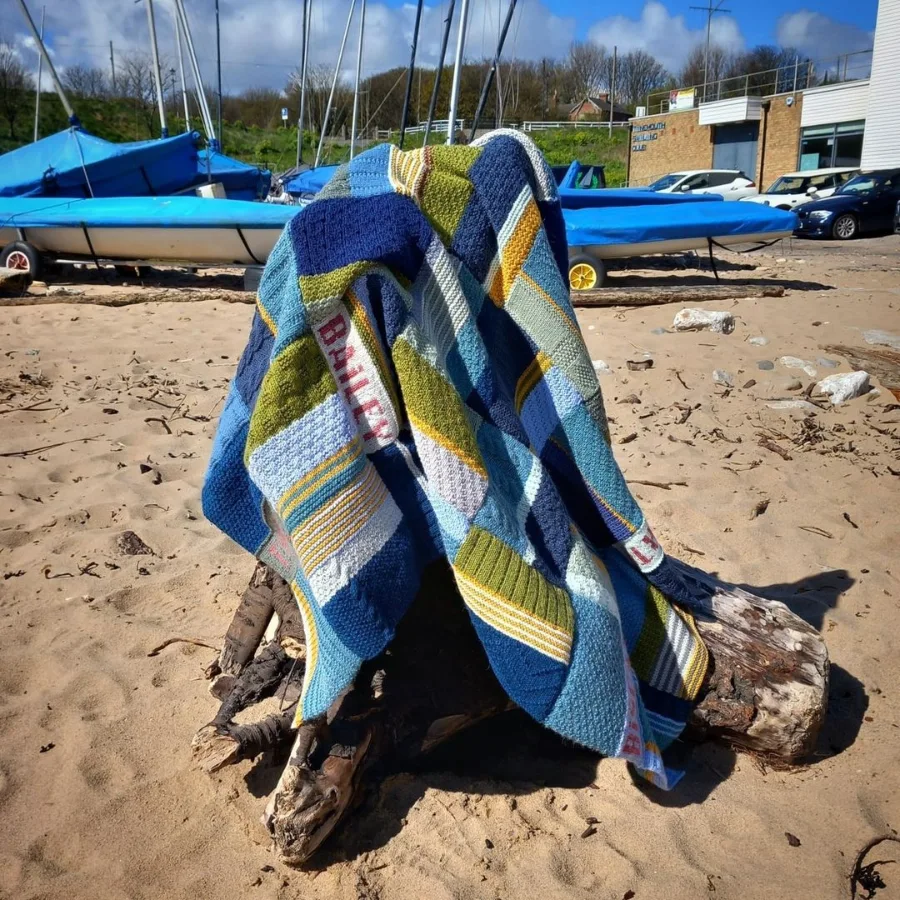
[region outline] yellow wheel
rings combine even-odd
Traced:
[[[595,287],[598,279],[596,271],[593,266],[585,262],[579,262],[570,267],[569,275],[570,287],[572,290],[579,291],[589,290]]]
[[[605,276],[605,269],[601,261],[583,254],[578,254],[571,258],[569,266],[569,278],[570,290],[575,292],[592,290],[602,286]]]

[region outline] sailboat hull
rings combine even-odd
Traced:
[[[205,200],[192,197],[121,198],[59,202],[14,198],[0,202],[0,246],[23,239],[42,253],[60,259],[94,259],[213,265],[251,265],[264,263],[286,225],[299,211],[296,207],[226,200]]]

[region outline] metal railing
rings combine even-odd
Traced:
[[[694,91],[693,103],[695,107],[702,103],[751,96],[768,96],[805,90],[827,84],[834,84],[866,79],[870,76],[872,60],[872,50],[864,50],[825,60],[804,60],[799,57],[792,63],[778,68],[726,77],[709,83],[683,87],[677,91],[660,91],[649,94],[646,106],[648,116],[672,111],[676,108],[672,103],[672,94]]]
[[[525,121],[519,126],[514,126],[525,132],[539,131],[552,129],[575,128],[609,128],[610,124],[608,121],[590,120],[563,120],[559,121]],[[627,121],[615,121],[611,124],[614,128],[623,127],[628,128],[630,123]]]

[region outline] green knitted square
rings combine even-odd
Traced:
[[[334,380],[323,355],[313,336],[307,332],[289,345],[272,361],[263,381],[251,418],[248,437],[245,449],[245,460],[262,444],[324,401],[337,390]]]
[[[484,463],[469,419],[463,402],[458,393],[434,367],[414,350],[405,338],[399,336],[392,348],[392,356],[410,421],[446,450],[452,453],[476,472],[486,476]]]

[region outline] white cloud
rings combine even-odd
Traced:
[[[823,14],[806,10],[801,10],[781,16],[776,26],[776,37],[781,46],[796,48],[814,60],[826,62],[843,54],[872,49],[873,32],[864,30],[855,25],[839,22]]]
[[[706,39],[706,27],[700,13],[696,13],[697,27],[691,29],[684,15],[672,15],[664,5],[656,0],[648,0],[637,19],[620,14],[603,20],[590,27],[589,39],[610,49],[616,45],[620,52],[643,50],[649,53],[670,71],[677,72],[692,48]],[[745,42],[737,21],[729,15],[718,15],[713,18],[711,33],[712,41],[730,51],[738,51],[744,48]]]
[[[299,62],[302,9],[301,0],[220,0],[224,90],[234,92],[250,86],[283,87]],[[127,0],[68,0],[48,4],[46,28],[55,62],[61,69],[74,64],[93,65],[109,70],[109,40],[113,40],[116,55],[149,50],[145,5]],[[676,73],[693,47],[705,40],[705,17],[699,12],[672,14],[660,0],[647,0],[637,16],[617,15],[596,22],[589,29],[589,39],[624,52],[642,48]],[[553,12],[562,5],[552,0],[527,0],[519,3],[504,54],[526,59],[563,57],[576,33],[576,20]],[[814,12],[801,11],[782,16],[775,32],[780,45],[794,46],[817,59],[871,46],[871,33]],[[370,0],[367,11],[363,69],[366,74],[407,64],[415,11],[413,0],[400,7]],[[350,0],[312,0],[313,15],[311,62],[334,65]],[[472,59],[491,54],[506,5],[495,0],[471,0],[466,57]],[[215,28],[212,0],[185,0],[205,81],[211,86],[215,78]],[[422,65],[436,64],[447,0],[429,0],[423,15],[418,58]],[[169,65],[175,65],[173,0],[155,0],[159,48]],[[747,44],[735,17],[719,14],[713,18],[712,37],[716,43],[736,52]],[[13,11],[1,17],[6,34],[13,34],[26,59],[34,59],[31,39]],[[348,77],[355,68],[357,28],[353,25],[343,68]],[[461,4],[456,2],[456,17],[448,51],[448,63],[452,59]]]
[[[259,85],[281,88],[301,59],[302,3],[296,0],[220,0],[223,86],[228,92]],[[109,69],[109,40],[113,41],[116,55],[149,51],[145,6],[125,0],[70,0],[65,4],[55,4],[47,9],[47,31],[61,65],[81,63]],[[368,74],[407,64],[415,14],[414,2],[398,8],[375,2],[367,3],[363,69]],[[546,3],[531,1],[519,4],[508,38],[505,53],[528,59],[563,56],[575,33],[575,20],[554,14]],[[335,64],[349,8],[349,0],[313,0],[311,63]],[[215,23],[211,1],[185,0],[204,80],[211,84],[215,77]],[[499,31],[497,0],[471,0],[468,28],[467,56],[473,58],[491,54]],[[423,12],[417,59],[423,66],[436,64],[447,0],[432,1]],[[159,52],[171,62],[175,59],[173,0],[155,0]],[[343,67],[347,76],[355,69],[358,21],[355,17],[348,40]],[[461,5],[458,1],[446,62],[452,62]],[[24,45],[24,27],[17,42]]]

